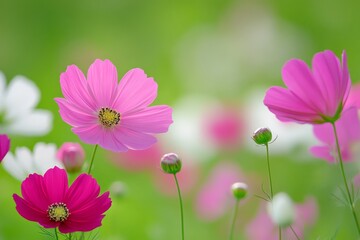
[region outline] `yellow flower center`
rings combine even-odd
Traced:
[[[50,220],[57,222],[63,222],[68,218],[70,214],[66,204],[62,203],[54,203],[49,206],[47,211],[49,216]]]
[[[120,121],[120,113],[119,113],[116,111],[106,107],[107,108],[101,108],[98,115],[98,118],[101,125],[106,128],[111,128],[117,125]]]

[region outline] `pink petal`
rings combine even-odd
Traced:
[[[111,107],[116,96],[117,92],[117,86],[118,80],[116,67],[108,60],[104,60],[104,61],[97,59],[90,67],[87,74],[88,84],[89,88],[96,100],[97,108],[106,107]]]
[[[4,158],[6,154],[7,154],[10,148],[10,140],[6,134],[0,134],[0,163]]]
[[[88,221],[82,222],[76,222],[72,220],[71,219],[71,214],[69,218],[66,222],[65,222],[59,226],[59,231],[64,234],[81,231],[81,232],[85,232],[90,231],[102,225],[101,223],[102,219],[106,216],[102,215],[98,216],[100,217],[89,219]]]
[[[327,146],[314,146],[310,148],[310,151],[312,155],[318,158],[324,159],[326,160],[330,163],[335,163],[335,160],[332,154],[331,153],[331,149]]]
[[[93,125],[85,126],[81,126],[72,128],[72,130],[75,134],[79,136],[80,140],[88,144],[98,144],[99,142],[99,136],[101,136],[103,132],[103,131],[102,127],[98,124],[91,124]]]
[[[119,142],[120,142],[128,148],[130,149],[137,150],[141,150],[149,148],[149,147],[157,142],[157,140],[155,137],[148,134],[142,133],[123,127],[119,127],[114,135]]]
[[[25,179],[21,185],[21,189],[23,198],[33,206],[43,211],[47,211],[48,208],[53,202],[50,201],[46,191],[47,191],[46,187],[44,183],[44,178],[41,176],[35,173],[36,174],[31,174]]]
[[[131,113],[127,113],[122,115],[121,121],[120,125],[129,129],[140,132],[147,133],[163,133],[168,131],[169,126],[172,122],[172,110],[170,107],[162,105],[164,106],[156,106],[150,107]]]
[[[94,178],[87,174],[81,174],[72,184],[67,192],[64,200],[72,214],[72,211],[77,209],[81,207],[88,202],[92,201],[97,198],[100,192],[100,187]]]
[[[94,104],[94,100],[87,90],[87,82],[83,73],[79,70],[77,66],[73,65],[67,67],[66,72],[62,73],[60,77],[60,83],[63,95],[70,102],[76,105],[79,105],[80,108],[84,109],[84,111],[89,112],[96,110],[96,105]]]
[[[121,114],[125,114],[127,111],[131,111],[139,108],[141,109],[146,107],[153,102],[157,95],[157,84],[152,78],[148,78],[142,69],[135,68],[127,72],[120,82],[118,90],[118,94],[112,109],[117,109]]]
[[[67,175],[65,170],[57,167],[53,167],[55,168],[50,169],[45,173],[44,178],[44,185],[50,202],[53,203],[63,202],[66,192],[68,189],[68,180]]]
[[[97,116],[95,114],[91,115],[88,113],[86,113],[70,103],[65,99],[60,98],[56,98],[55,100],[60,108],[59,112],[63,120],[70,125],[74,127],[81,126],[86,126],[94,124],[96,124],[98,120]]]
[[[279,87],[271,87],[266,93],[264,100],[264,104],[268,107],[271,112],[275,114],[278,119],[282,121],[295,121],[301,123],[311,123],[319,121],[319,122],[323,121],[315,111],[300,99],[296,96],[292,94],[289,90]]]

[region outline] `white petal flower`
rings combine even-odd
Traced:
[[[18,147],[15,151],[15,155],[10,152],[7,154],[2,162],[2,164],[6,171],[10,174],[15,178],[21,181],[25,179],[29,174],[34,173],[43,174],[50,168],[56,166],[60,168],[64,168],[62,164],[56,157],[57,147],[53,144],[37,143],[34,147],[33,154],[29,149],[25,147]]]
[[[31,136],[39,136],[47,134],[52,128],[52,115],[50,111],[44,110],[34,110],[40,99],[40,92],[36,85],[33,82],[22,76],[17,76],[12,80],[7,88],[5,87],[6,83],[5,77],[0,71],[0,132],[8,134]]]
[[[283,227],[287,227],[291,225],[294,222],[295,218],[295,212],[294,205],[292,201],[288,195],[285,193],[282,192],[278,193],[274,196],[272,201],[268,203],[268,208],[267,208],[269,215],[271,219],[275,225]]]

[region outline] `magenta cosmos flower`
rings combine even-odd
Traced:
[[[84,232],[89,231],[101,226],[101,222],[104,217],[104,212],[110,208],[111,204],[111,200],[109,197],[109,191],[99,196],[100,188],[96,180],[87,174],[81,174],[69,188],[67,176],[65,170],[55,167],[47,171],[43,176],[36,174],[31,174],[22,182],[21,189],[23,198],[15,194],[13,195],[16,205],[16,209],[21,216],[30,221],[37,222],[45,228],[54,228],[58,227],[60,232],[64,233],[68,233],[80,231]]]
[[[10,148],[10,140],[6,134],[0,134],[0,163],[4,158],[6,154],[7,154]]]
[[[342,62],[340,62],[333,52],[327,50],[314,55],[312,62],[312,71],[302,60],[296,59],[292,59],[285,64],[282,70],[282,77],[287,88],[277,87],[279,86],[272,87],[268,90],[264,99],[264,103],[277,118],[282,121],[294,121],[300,123],[305,123],[318,124],[326,122],[334,122],[340,117],[350,90],[351,83],[347,65],[345,50],[342,55]]]
[[[164,105],[148,107],[155,99],[157,95],[157,85],[153,78],[148,78],[142,69],[133,69],[126,73],[119,83],[115,66],[108,60],[96,60],[89,68],[86,79],[82,72],[74,65],[69,66],[65,72],[61,74],[60,79],[62,92],[65,98],[55,98],[60,108],[59,112],[64,121],[73,127],[72,131],[79,136],[82,141],[89,144],[98,144],[102,147],[109,150],[118,152],[127,151],[128,149],[139,150],[148,148],[157,141],[153,134],[162,133],[166,132],[169,126],[172,122],[172,109]]]

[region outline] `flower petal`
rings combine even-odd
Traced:
[[[335,159],[333,155],[331,154],[331,150],[329,146],[314,146],[309,149],[309,150],[314,157],[323,159],[327,160],[330,163],[335,163]]]
[[[37,174],[31,174],[22,182],[21,186],[21,190],[23,198],[32,206],[42,212],[46,212],[48,208],[52,203],[50,201],[46,191],[46,188],[43,177]]]
[[[51,113],[50,111],[42,110],[34,110],[34,111],[21,117],[21,118],[17,119],[13,122],[7,127],[7,131],[11,134],[20,134],[26,136],[39,136],[44,135],[51,131],[52,127],[52,122],[53,118]]]
[[[87,89],[87,82],[83,74],[77,66],[72,65],[67,67],[66,72],[63,72],[60,77],[60,83],[62,92],[67,101],[74,104],[80,106],[78,107],[85,110],[83,111],[89,112],[96,111],[97,108],[92,95],[90,95]]]
[[[21,181],[25,179],[26,178],[28,174],[27,171],[25,171],[19,162],[15,160],[15,158],[11,152],[9,152],[5,157],[2,162],[1,164],[2,164],[5,170],[15,178]]]
[[[117,94],[118,80],[116,67],[107,59],[103,61],[98,59],[97,58],[93,64],[90,67],[87,74],[88,85],[96,100],[97,108],[106,107],[111,107],[115,98]]]
[[[44,183],[49,200],[52,203],[56,203],[63,202],[65,196],[68,189],[68,180],[67,175],[65,170],[57,167],[53,167],[55,168],[50,169],[45,173],[44,178]]]
[[[99,142],[99,137],[102,136],[104,129],[103,131],[102,127],[97,124],[91,124],[93,125],[77,127],[72,128],[72,130],[75,134],[79,136],[80,140],[88,144],[98,144]]]
[[[152,78],[148,78],[142,69],[135,68],[127,72],[121,80],[119,85],[117,97],[112,107],[117,110],[122,114],[126,113],[127,111],[131,111],[135,109],[141,108],[145,108],[153,102],[157,95],[157,84]]]
[[[6,134],[0,134],[0,163],[4,158],[7,153],[8,153],[10,146],[10,140]]]
[[[147,134],[138,132],[124,127],[120,128],[117,129],[115,134],[114,135],[119,142],[120,142],[128,148],[134,150],[141,150],[149,148],[149,147],[157,142],[157,140],[154,136]]]
[[[264,104],[268,107],[271,112],[275,114],[278,119],[282,121],[295,121],[301,123],[311,123],[316,121],[321,122],[322,120],[320,116],[312,109],[305,103],[296,96],[292,94],[289,90],[279,87],[271,87],[266,93],[264,100]]]
[[[40,99],[40,93],[37,87],[33,82],[22,76],[16,76],[10,83],[6,92],[4,101],[6,112],[5,116],[7,121],[11,121],[19,117],[26,115],[31,112],[32,109],[36,106]]]
[[[56,155],[57,149],[55,144],[47,144],[39,142],[34,147],[34,152],[33,150],[34,158],[34,165],[36,169],[36,172],[41,174],[41,175],[45,174],[46,171],[56,166],[60,168],[64,168],[61,163],[57,158],[56,160]]]
[[[168,131],[169,126],[172,122],[172,109],[167,106],[152,106],[154,107],[149,107],[133,113],[127,113],[122,115],[120,125],[129,129],[141,132],[148,133],[163,133]]]

